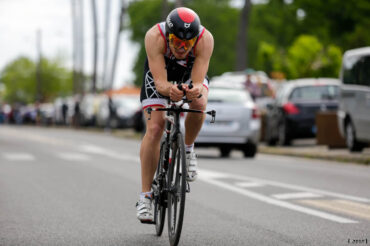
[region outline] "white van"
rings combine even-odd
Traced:
[[[342,66],[340,75],[341,85],[341,91],[339,101],[338,120],[340,132],[346,139],[347,146],[350,151],[360,151],[370,143],[370,47],[365,47],[346,51],[343,57]]]

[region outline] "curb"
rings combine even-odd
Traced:
[[[332,153],[327,153],[319,151],[314,147],[310,149],[305,148],[300,150],[298,149],[290,149],[282,147],[269,147],[260,145],[258,151],[260,153],[276,155],[280,155],[298,157],[306,158],[311,159],[316,159],[334,161],[348,163],[353,163],[365,165],[370,165],[370,156],[358,154],[350,154],[352,153],[344,154],[340,154],[334,152]]]

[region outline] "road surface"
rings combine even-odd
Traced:
[[[135,206],[140,188],[140,167],[138,154],[140,145],[139,140],[118,138],[107,134],[66,129],[0,126],[0,245],[168,245],[167,226],[161,238],[155,236],[154,226],[141,224],[137,221]],[[231,158],[221,159],[216,149],[198,149],[199,179],[191,185],[191,193],[187,195],[184,225],[179,245],[335,245],[370,244],[370,167],[358,165],[259,154],[253,159],[244,159],[241,153],[233,152]]]

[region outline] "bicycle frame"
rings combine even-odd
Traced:
[[[161,111],[166,112],[166,123],[164,135],[164,139],[161,143],[161,147],[159,165],[157,168],[157,174],[152,185],[154,193],[155,203],[155,221],[157,236],[162,235],[166,208],[168,209],[168,225],[170,244],[177,245],[180,237],[183,220],[185,205],[185,194],[190,192],[190,185],[185,179],[184,173],[186,169],[185,164],[185,150],[183,136],[181,132],[180,121],[180,114],[184,112],[208,114],[212,116],[211,123],[215,122],[215,117],[216,113],[214,110],[208,111],[189,109],[183,108],[184,104],[192,101],[184,99],[179,102],[171,102],[169,98],[167,108],[147,108],[148,120],[150,120],[152,111]],[[174,167],[178,171],[174,174]],[[179,158],[180,152],[182,157]],[[180,167],[182,171],[179,173]],[[177,176],[174,180],[174,175]],[[179,209],[177,212],[177,205]]]
[[[185,99],[178,102],[173,102],[168,99],[169,106],[165,108],[150,108],[152,107],[147,108],[147,112],[149,116],[148,120],[152,119],[151,118],[151,113],[154,111],[162,111],[166,112],[166,121],[165,136],[166,150],[170,149],[168,145],[172,142],[176,142],[176,138],[177,134],[181,132],[180,123],[180,114],[184,112],[198,113],[207,114],[212,117],[211,124],[215,122],[216,111],[214,110],[208,111],[188,109],[183,108],[184,104],[192,101]],[[166,162],[165,169],[167,169],[167,160]],[[173,139],[170,139],[171,135],[171,131]],[[169,153],[165,153],[166,158]]]

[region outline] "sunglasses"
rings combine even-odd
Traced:
[[[173,33],[169,34],[169,41],[174,47],[176,49],[184,48],[185,52],[186,51],[194,45],[196,41],[197,37],[195,37],[192,39],[188,40],[184,40],[179,38],[173,34],[171,34]]]

